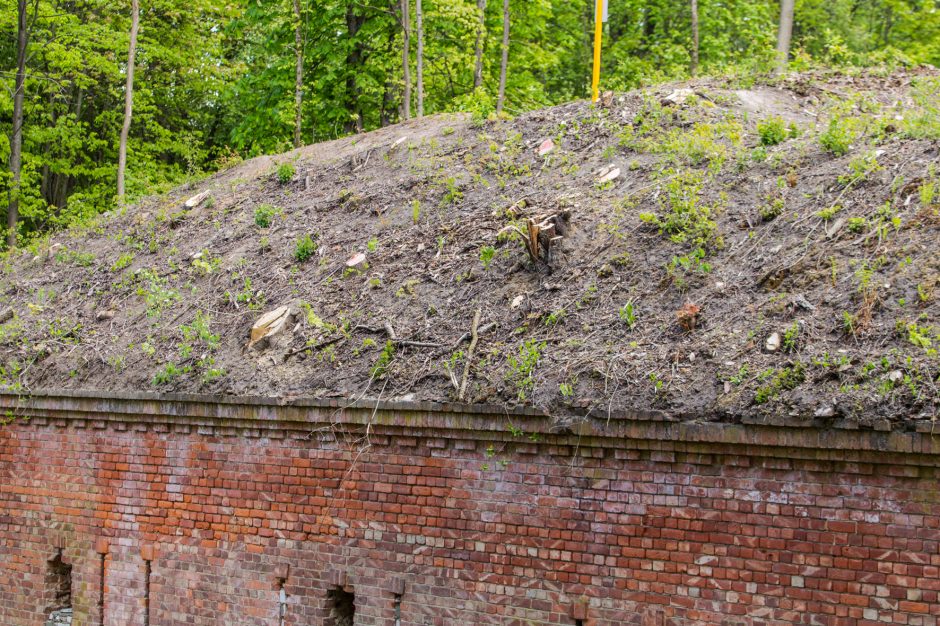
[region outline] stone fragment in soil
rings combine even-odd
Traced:
[[[773,332],[767,339],[765,344],[765,348],[767,352],[773,352],[777,351],[780,347],[781,343],[781,335],[777,332]]]

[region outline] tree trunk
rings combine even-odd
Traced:
[[[346,84],[347,108],[352,119],[346,125],[347,132],[361,132],[363,128],[362,117],[358,98],[359,92],[359,85],[357,79],[357,73],[361,64],[362,54],[362,45],[354,41],[365,19],[356,14],[353,3],[348,3],[346,13],[347,29],[350,45],[347,55],[347,68]]]
[[[300,0],[294,0],[293,4],[295,24],[295,113],[294,148],[301,147],[302,106],[303,94],[303,36],[302,31],[303,23],[301,13]]]
[[[25,86],[25,67],[28,38],[26,18],[26,0],[18,0],[17,51],[17,69],[15,81],[14,106],[12,124],[10,163],[10,168],[12,175],[12,182],[8,193],[7,236],[7,244],[9,249],[16,247],[22,161],[22,133],[24,121],[23,111]]]
[[[410,0],[401,0],[401,12],[403,35],[402,62],[403,64],[403,77],[404,85],[402,115],[404,121],[411,118],[411,90],[410,67]]]
[[[699,62],[699,25],[698,0],[691,0],[691,19],[692,41],[690,68],[690,73],[693,78],[697,75]]]
[[[132,115],[133,99],[133,84],[137,37],[139,25],[139,5],[138,0],[131,0],[132,8],[132,22],[130,36],[125,97],[125,103],[124,120],[120,138],[118,171],[117,176],[117,192],[119,204],[123,204],[125,195],[125,176],[127,144]]]
[[[497,104],[497,113],[502,113],[504,104],[507,69],[510,38],[510,23],[509,0],[504,0],[503,11],[503,28],[502,53]]]
[[[479,20],[477,28],[475,49],[474,90],[482,86],[483,54],[485,39],[485,13],[487,0],[477,0],[477,6],[479,13]]]
[[[417,45],[417,115],[420,119],[424,114],[424,92],[423,69],[424,39],[424,28],[423,19],[422,0],[416,0],[416,9],[417,31],[418,40]]]
[[[781,0],[781,9],[778,36],[777,51],[777,73],[785,72],[787,68],[793,24],[795,0]]]

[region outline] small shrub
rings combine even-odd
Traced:
[[[278,212],[276,208],[269,204],[262,204],[255,209],[254,216],[254,220],[256,225],[261,228],[268,228]]]
[[[310,259],[318,251],[318,246],[310,234],[306,234],[298,239],[295,244],[294,255],[295,260],[302,263]]]
[[[279,183],[286,184],[292,180],[295,174],[295,169],[293,165],[289,163],[284,163],[279,165],[276,173]]]
[[[487,245],[482,247],[480,251],[480,260],[483,266],[485,272],[489,267],[493,260],[495,253],[495,247]]]
[[[786,140],[788,136],[788,131],[782,118],[774,116],[757,123],[757,128],[761,144],[765,146],[771,146],[779,144]]]
[[[619,318],[627,325],[630,330],[634,329],[637,323],[637,316],[635,306],[632,301],[631,301],[619,309]]]
[[[765,205],[760,208],[760,215],[763,221],[771,221],[780,215],[781,215],[785,207],[785,203],[783,197],[778,196],[769,200],[768,204]]]
[[[538,343],[533,339],[529,339],[520,346],[518,357],[510,355],[508,359],[510,370],[507,375],[507,379],[516,385],[517,396],[520,401],[524,401],[528,394],[534,387],[534,371],[547,344],[543,342]]]
[[[395,350],[395,344],[391,341],[387,341],[384,347],[371,371],[372,378],[379,378],[387,373],[390,364],[394,356]]]
[[[132,253],[125,253],[120,256],[115,262],[110,269],[114,272],[120,271],[130,266],[136,256]]]
[[[787,352],[794,352],[798,346],[800,331],[800,326],[798,322],[794,322],[791,326],[788,327],[784,333],[783,342],[783,349]]]
[[[544,323],[545,326],[553,326],[559,323],[567,314],[566,310],[563,308],[552,312],[546,316]]]
[[[829,152],[837,156],[844,156],[849,150],[852,143],[856,138],[850,124],[845,120],[837,118],[833,118],[830,122],[828,128],[820,137],[820,142],[823,148]]]
[[[867,220],[862,217],[852,217],[847,222],[847,226],[850,231],[856,233],[860,233],[864,231],[867,226]]]

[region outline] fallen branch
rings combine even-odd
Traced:
[[[458,395],[458,401],[463,401],[465,395],[467,383],[473,355],[478,339],[478,327],[481,315],[481,308],[478,307],[475,312],[471,328],[471,333],[472,337],[466,358],[464,368],[462,381]]]
[[[452,344],[434,355],[436,357],[455,350],[465,341],[471,337],[471,332],[466,332]],[[478,335],[481,335],[494,329],[497,325],[495,322],[490,322],[480,327],[478,331]]]

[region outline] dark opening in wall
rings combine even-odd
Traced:
[[[47,569],[45,579],[45,586],[43,599],[45,603],[44,614],[49,615],[45,626],[69,626],[72,621],[72,604],[71,600],[72,580],[72,566],[62,561],[62,550],[59,549],[54,558],[47,561]]]
[[[327,598],[328,598],[329,616],[325,626],[354,626],[355,604],[355,594],[338,587],[328,591]]]

